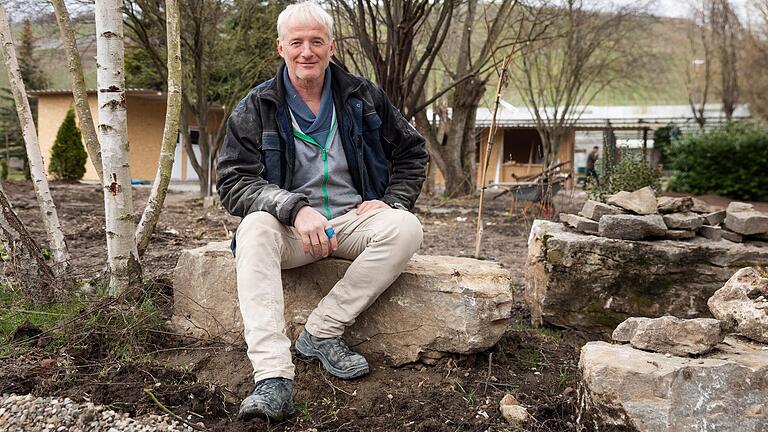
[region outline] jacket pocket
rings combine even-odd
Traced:
[[[283,167],[283,162],[284,150],[281,144],[278,134],[275,132],[267,132],[262,134],[261,152],[264,164],[264,178],[270,183],[280,185],[282,180],[283,175],[282,171]]]

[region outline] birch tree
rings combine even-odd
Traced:
[[[67,58],[70,78],[79,127],[84,138],[86,149],[99,178],[103,183],[103,173],[100,147],[90,107],[88,103],[87,94],[80,54],[77,48],[69,13],[63,0],[50,0],[53,6],[57,21],[61,38]]]
[[[180,40],[179,7],[177,0],[166,0],[167,62],[167,70],[168,82],[166,118],[158,168],[151,193],[136,232],[136,242],[139,254],[143,255],[149,243],[153,231],[160,216],[170,179],[175,154],[176,140],[179,130],[179,119],[181,108],[182,86],[182,66]]]
[[[0,44],[2,42],[5,64],[19,119],[27,152],[31,175],[47,236],[55,265],[54,270],[57,276],[65,275],[69,265],[69,254],[54,202],[51,195],[47,179],[44,170],[43,160],[24,83],[21,77],[19,66],[11,34],[10,27],[4,6],[0,3]]]
[[[95,4],[95,18],[97,42],[97,77],[99,116],[98,134],[101,145],[104,175],[103,188],[104,193],[108,263],[110,275],[108,291],[109,295],[118,295],[141,281],[141,271],[136,244],[134,240],[135,226],[133,219],[133,209],[129,155],[129,145],[127,137],[127,117],[125,93],[123,23],[122,22],[122,0],[97,0]]]

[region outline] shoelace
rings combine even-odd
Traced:
[[[278,390],[282,383],[277,380],[270,380],[260,385],[254,390],[253,394],[257,396],[268,396],[274,394],[275,390]]]
[[[332,345],[332,349],[336,355],[344,359],[351,357],[355,355],[348,347],[344,341],[341,337],[334,337],[337,343]]]

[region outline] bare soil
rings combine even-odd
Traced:
[[[519,212],[509,215],[510,198],[487,199],[481,258],[497,261],[513,274],[517,301],[508,331],[494,349],[473,355],[443,358],[435,365],[412,364],[397,369],[386,366],[382,359],[371,358],[372,374],[356,381],[342,381],[328,375],[316,364],[296,359],[295,401],[298,409],[297,415],[279,425],[257,420],[245,424],[235,419],[239,401],[252,390],[251,368],[243,347],[180,339],[163,328],[151,328],[144,341],[151,349],[143,359],[106,360],[105,349],[115,343],[109,333],[92,333],[56,351],[37,349],[24,355],[0,358],[0,393],[68,396],[77,400],[87,399],[135,415],[160,411],[143,390],[150,389],[169,410],[194,422],[201,421],[211,430],[233,431],[262,430],[291,431],[464,431],[512,430],[497,410],[499,401],[507,392],[515,396],[533,417],[524,430],[543,431],[575,431],[576,368],[580,346],[593,337],[562,329],[530,328],[528,312],[522,301],[525,256],[531,217]],[[148,283],[143,295],[153,297],[160,306],[163,320],[169,318],[172,301],[171,273],[181,250],[200,246],[212,241],[228,239],[239,221],[219,208],[205,209],[195,193],[171,191],[151,244],[143,261],[144,276]],[[75,274],[81,279],[95,278],[104,266],[106,253],[102,193],[98,185],[52,183],[52,191],[73,260]],[[476,198],[448,200],[422,196],[415,209],[424,226],[425,238],[420,254],[474,256]],[[3,187],[33,235],[42,242],[44,235],[31,183],[7,182]],[[567,192],[556,197],[556,211],[576,212],[585,198],[584,192]],[[150,188],[134,188],[135,209],[142,209]]]

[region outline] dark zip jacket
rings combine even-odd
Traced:
[[[228,119],[226,136],[217,161],[217,188],[223,205],[231,214],[242,217],[254,211],[267,211],[284,224],[292,226],[299,209],[309,204],[305,195],[290,192],[295,155],[295,146],[283,82],[283,64],[275,77],[254,88],[237,106]],[[420,192],[428,159],[424,139],[391,104],[382,90],[366,79],[352,75],[330,63],[334,104],[338,112],[339,131],[353,183],[364,200],[378,199],[393,207],[411,210]]]

